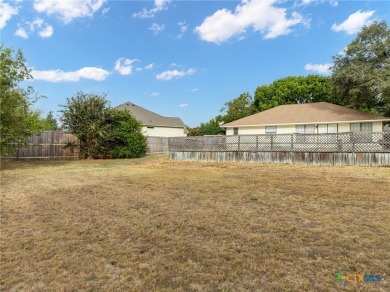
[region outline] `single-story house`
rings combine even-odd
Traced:
[[[383,132],[385,125],[390,124],[390,118],[363,112],[354,109],[325,102],[316,102],[318,103],[294,104],[283,105],[222,125],[226,130],[226,135],[265,134],[279,134],[302,133],[331,133],[354,132]]]
[[[187,136],[187,130],[185,125],[181,119],[177,117],[168,117],[162,116],[137,105],[131,102],[127,102],[116,107],[116,109],[127,110],[141,123],[143,132],[145,136],[154,137],[183,137]]]

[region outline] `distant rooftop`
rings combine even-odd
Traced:
[[[155,126],[170,127],[183,128],[186,126],[181,119],[177,117],[168,117],[162,116],[158,114],[148,110],[131,102],[127,102],[116,107],[116,109],[122,109],[122,110],[126,109],[133,114],[136,119],[140,121],[143,126]]]
[[[312,124],[321,123],[342,122],[365,121],[390,121],[390,118],[363,112],[354,109],[325,102],[318,102],[316,103],[294,104],[281,105],[253,115],[225,124],[221,127],[255,126],[266,125],[300,124],[310,123]]]

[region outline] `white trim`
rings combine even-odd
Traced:
[[[220,127],[225,128],[244,127],[257,127],[262,126],[260,127],[271,126],[275,126],[294,125],[299,125],[314,124],[316,125],[321,124],[338,123],[336,124],[343,123],[350,123],[369,122],[377,122],[390,121],[390,119],[383,119],[379,120],[358,120],[340,121],[312,122],[289,123],[275,124],[265,124],[247,125],[243,125],[225,126],[223,125]]]

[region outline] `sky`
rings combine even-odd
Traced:
[[[45,115],[52,110],[58,118],[61,105],[66,104],[67,99],[80,91],[87,93],[105,94],[113,107],[129,101],[162,115],[180,117],[187,126],[194,127],[217,116],[224,104],[245,92],[253,94],[258,86],[267,85],[278,79],[290,76],[305,76],[311,74],[329,75],[333,56],[341,54],[363,26],[377,20],[390,22],[390,1],[297,0],[293,1],[258,0],[226,1],[169,1],[165,0],[145,1],[130,1],[88,0],[80,1],[54,0],[12,1],[0,0],[0,42],[4,47],[22,50],[34,79],[23,82],[22,86],[32,86],[38,94],[45,96],[34,105]]]

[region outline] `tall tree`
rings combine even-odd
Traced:
[[[309,75],[307,76],[292,76],[280,79],[275,81],[271,84],[258,87],[255,92],[253,106],[256,112],[263,111],[280,105],[287,104],[317,102],[325,101],[328,102],[336,102],[332,95],[332,89],[330,79],[329,77],[317,75]]]
[[[332,68],[332,82],[334,90],[334,94],[338,97],[340,103],[354,108],[388,116],[390,116],[390,31],[385,21],[380,22],[374,22],[368,26],[364,26],[355,39],[347,47],[344,54],[339,54],[334,57],[334,64]]]
[[[236,98],[224,104],[224,107],[222,107],[221,112],[225,112],[226,114],[222,116],[222,119],[224,123],[228,123],[242,118],[250,115],[254,113],[255,112],[253,106],[253,98],[250,94],[246,92],[241,94]]]
[[[30,72],[26,64],[26,61],[21,50],[15,51],[10,48],[5,48],[0,43],[0,155],[7,156],[17,150],[17,147],[23,145],[27,142],[27,138],[33,133],[37,133],[43,130],[43,124],[41,121],[39,112],[31,108],[36,99],[33,88],[31,86],[26,89],[19,87],[19,83],[25,80],[32,79]]]

